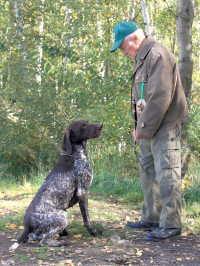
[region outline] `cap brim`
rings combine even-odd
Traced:
[[[117,51],[117,49],[121,44],[123,40],[123,39],[119,40],[118,41],[114,43],[113,47],[110,49],[110,52],[114,52],[116,49]]]

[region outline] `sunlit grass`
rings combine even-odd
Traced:
[[[134,156],[129,152],[123,152],[119,153],[115,148],[110,148],[106,151],[99,148],[90,147],[88,152],[90,162],[93,168],[94,174],[93,182],[89,192],[89,207],[90,217],[92,221],[109,221],[114,223],[120,221],[118,214],[106,211],[109,205],[109,201],[113,199],[131,210],[133,207],[140,210],[143,202],[143,196],[140,181],[137,162],[134,161]],[[0,195],[1,200],[0,215],[0,230],[8,230],[7,224],[15,224],[22,227],[23,221],[23,216],[26,209],[33,197],[52,168],[50,165],[49,169],[41,167],[39,171],[33,169],[28,173],[24,173],[19,176],[13,175],[9,173],[0,172],[0,182],[1,186]],[[200,228],[200,222],[199,210],[200,204],[200,170],[198,156],[193,156],[185,178],[182,184],[182,201],[183,203],[182,208],[183,212],[182,217],[182,221],[184,230],[191,230],[191,228]],[[78,204],[74,207],[67,210],[69,221],[69,228],[75,228],[77,233],[86,231],[83,225],[82,218]],[[98,200],[92,197],[98,195]],[[112,211],[112,206],[109,207]]]

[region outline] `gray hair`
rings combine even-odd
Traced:
[[[142,29],[139,29],[134,32],[125,37],[124,39],[128,41],[133,40],[133,36],[136,35],[137,35],[140,40],[143,40],[145,37],[144,33]]]

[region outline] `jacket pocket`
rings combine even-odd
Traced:
[[[174,168],[182,166],[181,165],[181,149],[180,142],[170,141],[168,141],[162,145],[161,146],[161,167],[164,169]]]
[[[143,93],[143,97],[146,101],[147,99],[147,89],[148,75],[146,74],[138,74],[137,76],[136,74],[135,81],[135,85],[134,85],[136,96],[137,94],[137,102],[141,97],[141,86],[143,82],[144,84]]]
[[[141,74],[137,75],[136,73],[135,83],[138,84],[136,83],[140,83],[144,82],[144,83],[148,82],[148,74]]]

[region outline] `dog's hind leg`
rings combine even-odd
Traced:
[[[55,232],[50,232],[38,243],[38,247],[39,245],[40,247],[46,245],[53,247],[58,247],[65,246],[69,245],[69,242],[66,240],[55,241],[51,240],[55,235]]]
[[[42,237],[42,238],[38,244],[40,246],[48,245],[51,246],[56,247],[65,246],[69,244],[69,242],[64,240],[60,241],[52,241],[51,239],[58,234],[63,232],[64,231],[65,233],[65,228],[67,225],[68,221],[66,212],[61,210],[56,210],[56,213],[49,213],[45,220],[42,221],[42,225],[41,223],[40,226],[35,232],[35,234],[39,237],[43,236]]]

